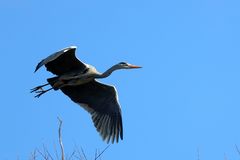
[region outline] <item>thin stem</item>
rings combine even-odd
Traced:
[[[110,145],[108,145],[96,158],[95,156],[95,160],[96,160],[108,149]]]
[[[59,127],[58,131],[59,137],[59,142],[61,150],[61,160],[64,160],[65,159],[64,148],[62,140],[61,128],[62,126],[62,121],[58,116],[59,123]]]

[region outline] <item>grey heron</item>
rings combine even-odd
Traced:
[[[45,65],[47,71],[51,72],[57,76],[47,79],[48,83],[36,87],[30,90],[38,94],[34,97],[39,97],[43,94],[51,90],[60,90],[66,95],[74,102],[78,104],[91,114],[91,117],[95,127],[100,134],[103,140],[114,143],[119,141],[119,137],[123,140],[123,132],[122,115],[120,106],[118,100],[117,92],[114,86],[104,84],[97,81],[96,79],[99,79],[107,77],[114,71],[120,69],[130,69],[141,68],[141,67],[124,62],[121,62],[111,67],[103,73],[98,72],[94,67],[88,64],[82,62],[75,56],[76,46],[70,46],[59,51],[51,55],[39,62],[36,67],[35,72],[41,67]],[[52,86],[48,89],[44,89],[42,88],[48,85]]]

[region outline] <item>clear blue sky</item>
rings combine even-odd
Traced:
[[[122,107],[124,128],[124,141],[111,146],[103,156],[103,160],[113,160],[134,159],[138,160],[155,159],[179,159],[190,160],[197,159],[199,149],[200,160],[227,159],[240,159],[235,149],[235,144],[240,146],[240,62],[240,0],[206,0],[198,1],[184,0],[180,1],[176,0],[163,1],[155,0],[123,0],[119,1],[101,0],[91,0],[87,1],[79,0],[50,0],[33,1],[27,0],[9,0],[0,2],[0,41],[1,59],[0,68],[1,76],[0,149],[0,159],[8,160],[17,159],[27,159],[34,149],[44,144],[52,151],[57,141],[57,130],[58,126],[57,115],[63,119],[63,139],[67,153],[71,152],[76,145],[84,148],[89,158],[93,157],[95,149],[103,149],[106,145],[96,131],[88,113],[70,100],[60,92],[50,92],[39,99],[34,98],[29,92],[32,87],[45,83],[47,78],[53,76],[43,68],[35,74],[33,72],[37,63],[50,54],[62,48],[72,45],[78,46],[77,56],[84,61],[95,66],[99,71],[103,71],[117,62],[124,61],[143,66],[141,70],[126,70],[116,72],[102,82],[115,85],[118,89],[120,102]]]

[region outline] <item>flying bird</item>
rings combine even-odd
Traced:
[[[121,62],[111,67],[103,73],[98,72],[94,67],[81,61],[75,56],[76,46],[70,46],[59,51],[51,55],[39,62],[36,67],[35,72],[44,65],[48,71],[56,75],[55,77],[49,78],[47,80],[48,83],[36,87],[30,90],[36,93],[35,97],[39,98],[43,94],[51,90],[59,90],[59,89],[73,101],[82,107],[91,114],[94,125],[104,141],[108,143],[111,141],[113,143],[119,141],[119,136],[123,141],[123,128],[121,108],[118,101],[118,97],[117,92],[114,86],[109,85],[98,82],[96,79],[107,78],[113,71],[121,69],[131,69],[142,68],[139,66],[133,65],[125,62]],[[52,86],[48,89],[44,89],[42,88],[48,85]]]

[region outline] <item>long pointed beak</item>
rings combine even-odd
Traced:
[[[140,66],[129,64],[129,67],[133,69],[138,68],[143,68]]]

